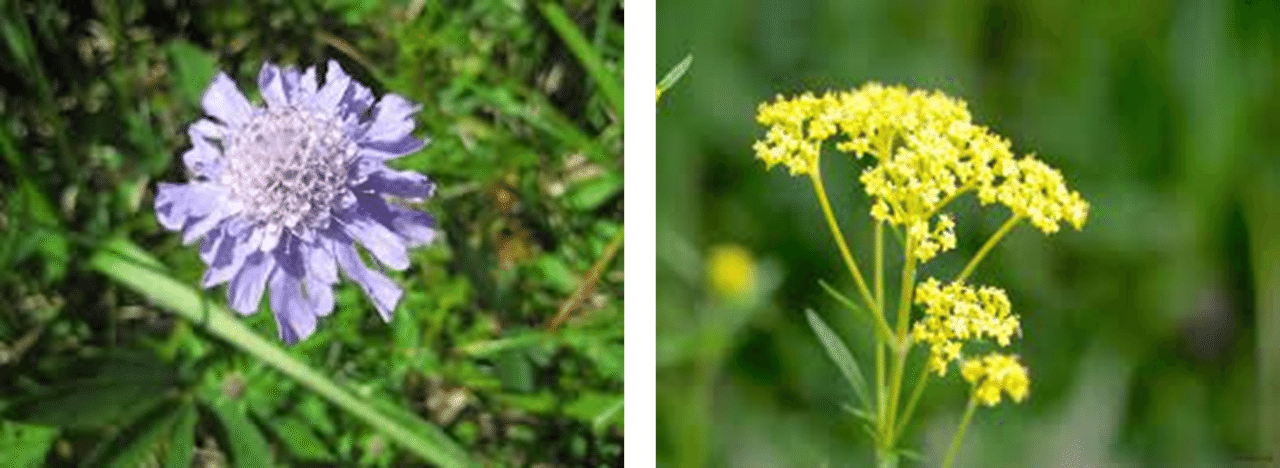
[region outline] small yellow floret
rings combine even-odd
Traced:
[[[1020,333],[1019,317],[1011,313],[1011,305],[1004,291],[998,288],[986,286],[976,289],[962,283],[953,283],[943,286],[933,277],[916,286],[915,303],[925,307],[925,315],[913,325],[912,340],[928,344],[930,349],[929,368],[940,376],[946,376],[948,363],[962,358],[961,349],[963,342],[973,340],[992,339],[1000,346],[1008,346],[1014,334]]]
[[[1002,391],[1017,403],[1025,399],[1029,391],[1029,379],[1026,368],[1018,362],[1017,357],[999,354],[990,354],[981,358],[968,360],[963,363],[961,372],[964,379],[973,385],[974,396],[978,402],[990,406],[1000,403]]]
[[[950,217],[939,217],[937,226],[930,223],[953,198],[973,190],[983,206],[998,201],[1043,231],[1052,234],[1064,220],[1079,230],[1087,218],[1088,205],[1077,192],[1069,191],[1060,173],[1031,156],[1016,159],[1008,140],[973,122],[965,102],[938,92],[913,91],[905,87],[870,83],[851,91],[829,92],[819,97],[809,92],[793,98],[780,97],[759,107],[757,120],[768,129],[764,138],[754,144],[755,155],[770,168],[780,163],[788,167],[792,175],[815,175],[818,170],[823,141],[840,135],[836,149],[859,156],[872,155],[876,161],[859,176],[870,199],[872,218],[905,229],[915,247],[911,255],[924,262],[953,247],[944,234],[953,228],[941,223]]]

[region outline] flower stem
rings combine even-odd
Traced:
[[[876,304],[851,254],[846,241],[833,214],[825,189],[819,169],[815,168],[811,174],[813,185],[829,227],[846,264],[854,278],[863,299],[869,307],[876,311],[878,315],[884,315],[876,308]]]
[[[185,318],[212,335],[231,344],[318,394],[339,408],[360,419],[427,462],[440,466],[455,467],[476,466],[468,454],[439,427],[422,420],[411,413],[403,412],[397,417],[386,414],[369,400],[358,396],[343,385],[309,366],[268,340],[264,339],[222,307],[212,304],[190,287],[168,276],[159,262],[127,239],[120,238],[107,242],[90,258],[90,265],[100,273],[146,296],[151,300]]]
[[[906,426],[913,414],[919,399],[929,379],[928,365],[922,366],[920,371],[916,376],[916,383],[911,396],[906,405],[901,418],[898,422],[891,435],[896,440],[903,432]]]
[[[970,399],[963,417],[959,425],[943,464],[943,468],[951,468],[968,425],[975,411],[977,405],[976,392]]]
[[[875,241],[874,248],[875,252],[874,281],[876,308],[876,314],[880,316],[883,323],[884,298],[884,264],[883,260],[884,252],[884,221],[877,221],[875,227]],[[885,422],[887,403],[886,399],[885,364],[885,349],[888,344],[883,342],[877,342],[874,346],[875,350],[876,374],[876,394],[878,419],[881,423]]]
[[[999,241],[1022,219],[1019,215],[1014,214],[994,233],[975,255],[956,278],[954,282],[958,283],[963,282],[976,266]]]
[[[903,378],[905,371],[906,359],[910,346],[907,336],[910,307],[912,302],[916,269],[916,258],[912,253],[915,247],[913,239],[909,235],[904,249],[905,265],[902,274],[901,299],[896,321],[897,331],[897,341],[894,348],[897,358],[892,371],[891,383],[892,387],[889,393],[890,403],[887,409],[888,416],[885,427],[882,429],[890,444],[894,442],[891,431],[896,427],[895,419],[901,392]]]

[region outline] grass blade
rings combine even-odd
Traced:
[[[92,257],[90,263],[96,270],[190,320],[210,333],[232,344],[319,394],[335,405],[365,421],[397,443],[432,463],[449,467],[467,467],[476,465],[464,452],[437,427],[417,417],[413,429],[393,419],[357,397],[337,383],[288,354],[274,343],[263,338],[235,318],[224,308],[209,302],[190,287],[166,275],[156,261],[135,244],[125,239],[117,239],[109,242]],[[435,437],[425,437],[420,433],[429,433]]]
[[[623,121],[623,111],[624,107],[622,87],[616,75],[609,72],[606,68],[602,59],[596,50],[568,16],[562,7],[555,3],[546,2],[539,5],[540,10],[545,18],[581,63],[598,86],[605,99],[613,109],[620,125]]]
[[[867,385],[852,354],[832,329],[828,327],[812,309],[806,309],[806,313],[809,323],[829,355],[841,371],[844,376],[853,388],[863,408],[870,408],[870,400]]]

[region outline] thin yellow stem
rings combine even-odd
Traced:
[[[957,453],[962,439],[974,413],[977,405],[976,392],[970,399],[963,417],[959,425],[949,450],[944,461],[943,468],[950,468],[954,462]]]
[[[916,376],[916,384],[911,396],[903,412],[903,415],[898,422],[892,435],[895,440],[900,437],[910,419],[913,415],[914,410],[930,376],[928,372],[928,364],[921,367],[920,371]]]
[[[914,249],[914,242],[909,236],[904,249],[905,264],[902,274],[901,299],[897,316],[897,342],[894,349],[897,359],[892,370],[890,398],[890,403],[887,409],[888,416],[887,425],[883,428],[887,437],[893,435],[889,432],[895,427],[895,418],[900,398],[903,375],[905,371],[906,358],[909,347],[907,336],[910,306],[912,301],[916,268],[916,259],[912,253]],[[890,438],[889,443],[895,442]]]
[[[884,302],[884,264],[883,260],[884,252],[884,222],[876,222],[875,229],[875,255],[874,282],[876,305],[876,313],[883,318]],[[887,409],[885,374],[885,349],[888,343],[878,342],[874,345],[876,354],[876,387],[878,420],[882,425],[886,420]]]
[[[980,249],[956,278],[954,282],[959,283],[964,281],[977,265],[987,254],[1021,219],[1020,215],[1014,214],[988,240]]]
[[[835,218],[828,199],[819,169],[815,168],[811,173],[814,189],[817,195],[825,217],[842,256],[853,277],[861,295],[867,306],[874,309],[876,304],[853,258],[843,235]]]

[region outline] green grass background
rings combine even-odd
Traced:
[[[1025,224],[1014,230],[979,267],[972,280],[1005,287],[1022,319],[1023,335],[1014,348],[1031,370],[1030,400],[979,411],[961,449],[958,467],[1275,466],[1280,459],[1280,149],[1280,6],[1266,1],[849,1],[658,1],[656,78],[688,54],[695,56],[691,71],[659,102],[657,115],[658,257],[658,460],[665,466],[870,466],[869,440],[841,405],[854,397],[803,319],[804,308],[813,307],[843,336],[867,369],[870,362],[869,327],[822,292],[816,281],[823,277],[852,297],[854,291],[807,182],[756,161],[750,145],[765,132],[754,120],[756,105],[776,95],[857,87],[870,80],[940,90],[967,101],[976,121],[1011,139],[1017,153],[1033,153],[1060,170],[1093,206],[1086,228],[1045,237]],[[968,390],[954,378],[928,387],[905,442],[925,458],[907,466],[938,466],[963,409]],[[836,212],[864,269],[870,266],[870,231],[857,163],[829,148],[822,163]],[[705,286],[704,261],[711,246],[736,243],[753,251],[763,274],[754,297],[736,305],[715,299]],[[977,211],[970,203],[958,211],[960,247],[928,264],[928,271],[953,275],[1006,217],[997,210]]]
[[[442,236],[433,246],[411,251],[412,267],[392,276],[406,291],[391,324],[384,324],[356,285],[346,281],[337,288],[338,306],[310,338],[285,351],[412,430],[429,436],[438,427],[474,461],[486,466],[605,466],[618,463],[622,454],[623,264],[605,253],[622,231],[622,121],[618,90],[622,74],[623,10],[619,1],[364,1],[360,0],[0,2],[0,229],[0,466],[431,466],[379,431],[254,358],[92,268],[89,256],[122,238],[159,260],[169,277],[194,287],[204,271],[195,249],[154,221],[155,184],[187,180],[179,156],[190,146],[185,127],[201,116],[200,97],[216,70],[226,71],[255,100],[257,73],[264,60],[303,67],[333,59],[378,95],[394,92],[422,105],[416,133],[432,140],[425,149],[392,164],[426,174],[438,183],[438,195],[419,207],[437,216]],[[562,326],[549,332],[548,325],[597,262],[602,274]],[[266,306],[243,320],[256,333],[277,342],[274,322]],[[565,25],[582,33],[575,51]],[[225,305],[223,287],[207,297]]]

